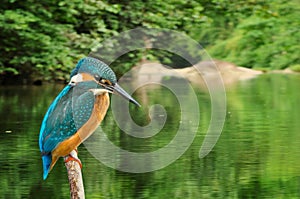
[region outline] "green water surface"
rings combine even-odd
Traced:
[[[300,75],[264,75],[252,80],[240,82],[227,88],[227,114],[225,124],[220,138],[214,148],[206,157],[199,159],[199,151],[210,120],[210,98],[208,93],[197,89],[198,107],[201,112],[200,127],[192,145],[187,150],[177,161],[166,167],[156,171],[138,174],[123,172],[107,167],[92,156],[84,146],[79,146],[79,156],[83,164],[83,172],[86,198],[103,198],[124,199],[149,198],[153,199],[176,198],[244,198],[300,198]],[[46,181],[42,180],[42,164],[38,144],[39,129],[45,112],[53,99],[63,87],[62,85],[46,85],[42,86],[16,86],[0,87],[0,198],[69,198],[69,188],[66,171],[63,161],[59,160]],[[180,108],[173,94],[162,87],[147,89],[146,95],[134,95],[143,104],[142,108],[131,108],[132,117],[139,125],[147,125],[148,105],[155,104],[160,104],[164,106],[168,114],[167,122],[161,132],[150,138],[144,139],[134,138],[122,132],[114,123],[110,110],[102,125],[108,137],[115,145],[128,150],[138,152],[152,151],[165,146],[175,136],[180,120]]]

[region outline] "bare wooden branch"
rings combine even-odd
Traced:
[[[65,161],[65,165],[67,169],[70,187],[70,191],[71,199],[83,199],[85,198],[83,182],[82,178],[82,174],[80,165],[77,161],[73,160],[69,160],[71,161]],[[70,154],[72,157],[79,160],[77,155],[77,151],[75,150],[73,150]],[[68,156],[64,158],[66,159],[65,160],[69,157]]]

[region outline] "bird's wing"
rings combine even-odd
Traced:
[[[63,141],[67,139],[76,133],[79,128],[88,120],[93,110],[95,98],[92,92],[88,91],[84,91],[68,85],[62,91],[51,104],[45,116],[41,127],[39,143],[41,152],[50,152],[55,149],[58,144]]]

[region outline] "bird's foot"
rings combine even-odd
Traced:
[[[82,168],[82,164],[80,160],[79,159],[74,157],[70,154],[64,158],[64,162],[66,163],[70,161],[75,161],[79,164],[80,168]]]

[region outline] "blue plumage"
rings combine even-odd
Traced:
[[[42,122],[39,139],[39,145],[42,156],[44,173],[42,178],[46,179],[51,169],[59,157],[65,156],[73,150],[94,131],[95,125],[99,125],[101,121],[106,113],[109,103],[109,99],[108,95],[101,95],[107,92],[117,93],[134,104],[139,105],[135,100],[118,85],[116,77],[113,71],[104,63],[94,58],[87,57],[80,60],[77,64],[75,68],[71,73],[71,81],[59,94],[51,104]],[[81,130],[88,133],[84,139],[78,139],[78,130],[84,126],[86,127]],[[91,118],[95,106],[99,106],[95,111]],[[100,103],[102,107],[99,107]]]
[[[92,74],[96,76],[109,80],[112,84],[115,84],[117,81],[117,79],[113,71],[103,62],[95,58],[90,57],[86,57],[86,58],[81,59],[77,64],[75,68],[71,73],[70,77],[72,78],[75,75],[79,73],[87,73]]]
[[[42,151],[43,156],[44,178],[46,178],[48,173],[51,162],[51,152],[56,148],[58,144],[74,135],[88,120],[93,110],[95,98],[94,94],[90,90],[98,87],[97,83],[90,81],[85,82],[80,82],[75,86],[67,85],[52,103],[48,110],[42,123],[39,142],[41,153]]]
[[[66,139],[74,134],[89,118],[93,108],[94,104],[95,97],[89,89],[97,88],[97,83],[90,81],[88,82],[83,82],[79,83],[76,87],[66,86],[63,90],[57,97],[51,105],[47,112],[43,121],[40,133],[40,148],[42,152],[51,152],[56,146],[60,142]]]
[[[49,172],[51,161],[52,163],[52,159],[51,154],[46,154],[48,155],[44,155],[42,156],[43,166],[43,179],[45,180],[47,177]]]
[[[52,116],[53,111],[58,108],[57,107],[63,97],[68,94],[69,90],[71,89],[71,85],[67,85],[59,94],[51,104],[46,113],[43,120],[40,131],[39,141],[39,145],[41,152],[50,152],[53,150],[46,148],[45,150],[44,143],[45,145],[44,141],[46,137],[46,136],[50,134],[52,129],[50,128],[49,130],[49,122],[51,121],[48,121],[50,115]],[[52,126],[52,128],[54,127],[56,126]]]

